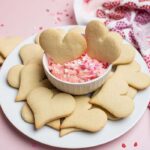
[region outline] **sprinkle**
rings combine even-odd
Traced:
[[[64,9],[64,12],[67,12],[67,9]]]
[[[46,12],[49,12],[51,10],[47,9],[46,8]]]
[[[32,143],[32,147],[37,147],[36,143]]]
[[[62,21],[61,20],[58,16],[57,19],[58,21]]]
[[[42,25],[40,28],[39,26],[39,30],[42,30],[43,29]]]
[[[91,0],[84,0],[84,2],[88,4]]]
[[[134,147],[137,147],[138,145],[138,143],[136,141],[134,144]]]
[[[126,148],[126,144],[123,143],[122,146],[122,148]]]
[[[73,16],[71,16],[70,19],[73,19]]]
[[[64,13],[60,12],[57,12],[57,15],[62,15]]]
[[[74,60],[66,63],[63,65],[54,63],[52,59],[49,58],[48,61],[49,67],[49,71],[55,76],[60,79],[64,81],[73,82],[80,82],[80,83],[88,81],[96,78],[102,75],[105,71],[108,66],[108,64],[100,62],[95,59],[90,58],[87,54],[83,54],[80,58]]]
[[[4,27],[4,24],[0,24],[1,27]]]

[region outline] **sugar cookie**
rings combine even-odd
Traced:
[[[132,63],[125,65],[121,65],[117,66],[116,73],[119,77],[120,78],[124,79],[128,84],[136,89],[141,90],[147,88],[149,85],[150,87],[150,76],[146,74],[141,72],[140,69],[140,68],[139,64],[135,61],[132,62]]]
[[[117,33],[113,32],[109,32],[107,28],[102,22],[98,21],[94,20],[96,21],[92,21],[87,24],[85,32],[85,36],[87,40],[87,52],[89,56],[96,59],[100,61],[104,61],[110,63],[111,63],[116,60],[119,56],[121,52],[122,41],[123,41],[122,37]]]
[[[132,99],[126,95],[123,94],[126,94],[128,91],[128,85],[123,79],[119,78],[115,75],[106,82],[98,93],[92,96],[90,103],[94,104],[95,105],[99,106],[103,108],[109,112],[114,116],[118,118],[123,118],[129,116],[132,112],[134,108],[134,103]]]
[[[22,39],[21,38],[16,36],[17,37],[13,36],[15,37],[10,37],[0,38],[0,54],[5,58],[9,55],[12,50],[20,43]]]
[[[85,28],[81,27],[74,27],[72,28],[68,31],[73,32],[77,32],[81,34],[85,34]]]
[[[135,88],[131,87],[129,87],[127,94],[127,96],[131,97],[133,100],[136,95],[137,93],[137,90]]]
[[[135,51],[136,51],[134,47],[130,44],[122,44],[121,50],[121,54],[120,55],[113,63],[113,65],[125,64],[129,63],[133,61],[135,56]]]
[[[75,108],[76,102],[75,104],[75,99],[70,95],[65,93],[61,93],[57,94],[53,97],[53,92],[49,89],[43,87],[39,87],[31,91],[27,98],[27,102],[29,105],[34,115],[35,121],[35,126],[37,129],[40,128],[47,123],[52,121],[58,119],[65,117],[71,114]]]
[[[32,123],[30,124],[34,123],[34,117],[32,112],[30,108],[27,103],[25,103],[22,108],[21,113],[22,119],[28,123]],[[57,130],[61,129],[60,128],[60,119],[56,120],[55,120],[51,122],[47,123],[47,126],[49,126]]]
[[[35,43],[40,45],[39,40],[40,34],[42,33],[38,33],[35,38]]]
[[[44,31],[43,31],[40,36],[40,44],[43,49],[48,56],[50,57],[57,63],[64,64],[62,63],[68,62],[77,58],[81,56],[85,51],[87,46],[86,45],[86,41],[84,37],[79,33],[78,32],[74,32],[70,31],[64,35],[62,32],[56,29],[49,29]]]
[[[92,132],[95,132],[101,130],[105,125],[107,121],[107,116],[104,111],[101,110],[97,108],[91,108],[92,106],[89,102],[90,98],[87,96],[79,96],[75,98],[76,100],[76,108],[74,112],[68,117],[66,117],[62,123],[61,128],[61,129],[68,128],[75,128],[84,130]]]
[[[4,59],[0,54],[0,65],[2,65],[4,61]]]
[[[32,123],[30,124],[34,123],[34,118],[31,110],[27,103],[25,103],[22,108],[21,111],[21,116],[24,121],[28,123]]]
[[[20,85],[18,93],[16,99],[16,101],[19,101],[26,100],[27,96],[32,89],[33,89],[44,79],[45,75],[44,71],[42,67],[42,66],[35,64],[31,64],[24,66],[24,67],[21,72],[20,77]]]
[[[73,128],[67,128],[65,129],[61,129],[60,131],[60,135],[59,133],[60,137],[61,137],[73,132],[81,131],[81,129]]]
[[[51,82],[47,79],[45,79],[40,82],[39,83],[37,86],[40,87],[45,87],[51,89],[55,87],[50,83]]]
[[[119,118],[118,118],[113,115],[109,112],[105,110],[103,111],[107,114],[108,120],[116,121],[121,119]]]
[[[24,65],[28,64],[29,63],[33,63],[42,64],[43,51],[39,45],[37,44],[28,44],[24,46],[20,49],[20,50],[19,54],[22,61]]]
[[[14,66],[9,70],[7,77],[7,80],[10,86],[11,86],[15,88],[19,88],[20,84],[20,73],[24,66],[24,65],[19,64]]]

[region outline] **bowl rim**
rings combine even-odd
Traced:
[[[84,82],[80,83],[74,83],[66,81],[64,81],[56,77],[49,71],[48,67],[48,63],[47,58],[45,52],[43,55],[42,62],[44,69],[48,74],[50,76],[59,82],[70,85],[83,85],[90,84],[97,81],[101,79],[105,76],[110,72],[112,68],[112,64],[109,64],[108,68],[106,69],[103,75],[89,81]]]

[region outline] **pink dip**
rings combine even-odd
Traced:
[[[109,66],[108,63],[99,62],[98,60],[90,58],[86,53],[79,58],[70,62],[63,64],[64,65],[54,63],[52,60],[53,59],[48,58],[49,70],[54,76],[61,80],[73,83],[81,83],[89,81],[103,75],[106,70],[108,67]]]

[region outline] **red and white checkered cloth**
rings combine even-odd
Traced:
[[[105,2],[96,10],[96,16],[101,19],[105,20],[105,23],[107,26],[111,31],[115,31],[121,34],[123,38],[124,38],[135,46],[135,47],[142,55],[150,71],[150,0],[110,0]]]

